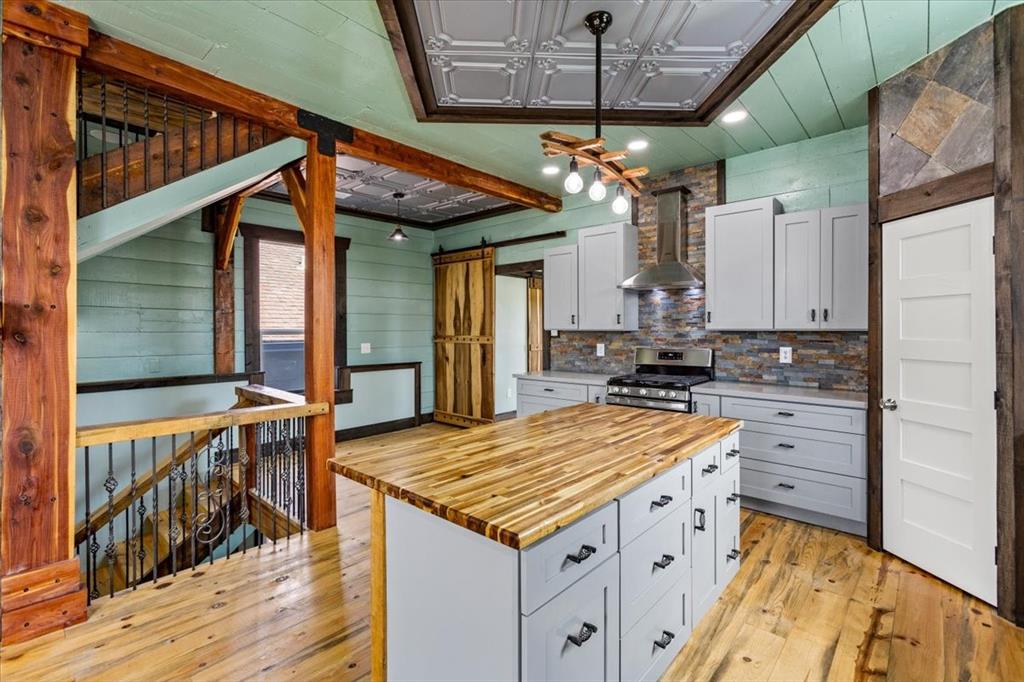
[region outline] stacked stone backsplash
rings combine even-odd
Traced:
[[[709,331],[704,328],[704,289],[682,291],[640,291],[640,330],[636,332],[585,332],[563,331],[551,340],[551,369],[556,370],[617,373],[633,371],[633,348],[639,346],[674,347],[708,347],[715,350],[716,379],[864,391],[867,385],[867,335],[859,332],[781,332]],[[702,269],[704,265],[704,209],[718,203],[717,166],[712,163],[651,178],[644,183],[651,190],[684,184],[692,192],[688,199],[688,260]],[[646,193],[639,201],[639,258],[642,267],[654,261],[656,244],[656,200]],[[778,362],[779,346],[793,347],[793,363],[785,365]],[[596,343],[605,343],[605,357],[596,357]]]

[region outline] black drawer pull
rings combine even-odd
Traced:
[[[674,633],[667,631],[663,631],[662,637],[658,640],[654,640],[654,644],[660,648],[665,649],[671,642],[674,639],[675,635]]]
[[[654,566],[661,569],[666,569],[675,559],[673,555],[663,554],[661,560],[653,562]]]
[[[592,556],[597,551],[596,547],[584,544],[576,555],[568,554],[565,558],[574,563],[579,564]]]
[[[673,501],[673,497],[666,495],[661,495],[659,499],[651,502],[652,507],[660,508],[664,507]]]
[[[777,447],[787,449],[794,449],[795,445],[787,443],[779,443],[778,442]]]
[[[555,389],[548,387],[546,387],[542,389],[546,392],[554,392],[555,390]]]
[[[795,486],[791,484],[785,483],[781,483],[781,482],[777,484],[778,485],[776,486],[784,489],[791,490],[795,489]]]
[[[713,473],[718,470],[719,466],[715,464],[711,464],[702,469],[702,475],[708,475]]]
[[[594,625],[590,623],[584,622],[578,634],[576,635],[568,635],[567,640],[578,647],[580,647],[591,638],[592,635],[598,631],[598,628]]]
[[[740,551],[737,549],[732,549],[726,556],[726,560],[738,560],[741,555]]]
[[[726,458],[731,458],[736,457],[740,455],[740,451],[737,449],[733,449],[726,452],[725,455]]]
[[[741,497],[738,493],[734,493],[726,497],[726,501],[728,505],[728,503],[733,503],[737,502],[740,498]]]
[[[791,417],[795,416],[795,414],[791,412],[785,411],[778,411],[776,415],[786,417]]]
[[[695,508],[694,511],[695,515],[694,528],[695,530],[706,531],[706,510],[699,508]],[[696,515],[699,515],[699,524],[696,520]]]

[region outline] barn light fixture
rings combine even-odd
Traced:
[[[387,237],[390,241],[401,242],[408,240],[409,238],[404,232],[400,224],[400,202],[405,196],[405,194],[401,192],[396,192],[392,195],[396,202],[396,222],[395,227],[391,234]]]

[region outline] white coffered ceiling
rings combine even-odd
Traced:
[[[415,7],[437,104],[442,107],[481,106],[516,108],[577,108],[593,106],[594,86],[595,38],[583,25],[585,15],[600,8],[611,11],[614,21],[603,39],[602,94],[604,108],[695,111],[755,43],[774,25],[790,6],[793,0],[635,0],[615,2],[584,0],[505,0],[487,3],[469,0],[415,0]]]

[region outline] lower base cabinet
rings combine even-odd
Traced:
[[[688,570],[670,588],[654,607],[649,611],[621,638],[621,680],[657,680],[684,646],[692,631],[689,600],[690,588]]]

